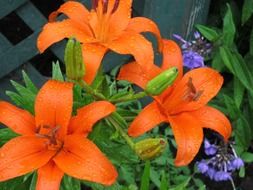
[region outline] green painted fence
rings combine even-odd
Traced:
[[[41,11],[39,11],[42,7],[51,8],[55,6],[57,8],[58,4],[63,3],[64,1],[38,0],[28,1],[30,0],[0,0],[0,99],[6,99],[5,90],[9,90],[12,88],[9,81],[10,79],[18,81],[21,81],[21,69],[25,70],[39,87],[46,79],[42,72],[35,68],[43,67],[43,64],[52,64],[48,62],[47,55],[53,56],[54,59],[62,60],[64,47],[64,42],[58,43],[54,45],[48,50],[44,54],[40,55],[36,47],[36,39],[42,27],[47,21],[45,14],[43,15]],[[163,37],[170,38],[171,34],[177,33],[187,37],[193,30],[194,23],[201,23],[205,22],[209,6],[209,0],[134,0],[133,7],[133,15],[138,16],[142,15],[152,19],[159,25]],[[128,60],[130,56],[122,56],[112,53],[108,53],[105,57],[103,62],[106,72],[118,64],[122,64]],[[18,19],[22,26],[11,23],[12,18]],[[90,0],[83,0],[82,2],[90,8]],[[11,34],[13,31],[19,39],[15,41]],[[21,39],[23,27],[27,33]],[[39,59],[38,63],[35,62]]]

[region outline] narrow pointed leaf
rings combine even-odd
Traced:
[[[253,13],[253,0],[245,0],[243,6],[242,12],[242,16],[241,21],[243,26],[245,23],[246,23]]]
[[[147,161],[145,164],[145,166],[143,174],[141,179],[141,183],[140,190],[149,190],[150,178],[150,161]]]
[[[234,23],[233,18],[232,12],[230,7],[227,3],[227,11],[224,18],[223,23],[223,40],[224,44],[225,44],[230,47],[233,44],[236,30]]]
[[[59,62],[57,60],[57,62],[52,64],[52,79],[54,79],[60,81],[64,81],[64,79],[60,66]]]
[[[196,27],[205,38],[212,42],[216,41],[219,37],[219,35],[215,30],[210,28],[203,25],[199,25],[199,23]]]

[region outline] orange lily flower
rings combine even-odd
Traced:
[[[111,163],[92,141],[86,138],[92,127],[97,121],[115,111],[115,106],[106,101],[100,101],[92,103],[78,110],[77,115],[71,118],[73,98],[72,84],[51,80],[43,86],[36,97],[35,108],[35,117],[28,112],[3,101],[0,101],[0,122],[11,128],[15,132],[22,135],[12,139],[0,148],[0,181],[4,181],[33,171],[38,169],[38,177],[36,186],[36,190],[43,190],[47,189],[54,190],[58,190],[64,173],[79,179],[100,183],[106,185],[111,185],[117,179],[117,172]]]
[[[227,140],[231,134],[231,124],[224,114],[219,111],[218,110],[207,105],[208,101],[216,95],[221,87],[223,82],[223,77],[216,71],[210,68],[200,68],[189,71],[183,77],[183,71],[181,50],[180,49],[175,42],[168,40],[163,40],[164,44],[163,51],[163,62],[161,68],[153,64],[153,69],[148,69],[134,63],[130,63],[122,67],[118,77],[118,79],[127,80],[138,85],[144,89],[148,81],[164,70],[174,66],[178,67],[179,73],[175,83],[170,87],[164,91],[161,95],[153,97],[154,101],[143,109],[141,113],[137,117],[131,124],[128,130],[129,135],[135,137],[141,135],[150,130],[160,123],[165,122],[170,123],[177,145],[177,153],[175,161],[175,165],[180,166],[186,165],[190,163],[198,152],[203,139],[203,128],[209,128],[219,133]]]
[[[104,55],[109,49],[120,54],[129,54],[133,55],[138,64],[145,65],[152,65],[154,59],[152,44],[139,33],[144,32],[149,32],[154,33],[158,40],[159,44],[159,48],[161,51],[162,47],[160,32],[158,28],[154,22],[144,17],[139,17],[131,18],[131,10],[132,0],[92,0],[96,4],[90,12],[80,3],[73,1],[69,1],[65,3],[56,11],[49,16],[49,23],[45,25],[38,38],[37,45],[40,52],[42,52],[54,43],[66,38],[74,37],[80,41],[83,45],[83,56],[87,72],[84,78],[86,82],[91,83],[95,77]],[[62,21],[56,21],[57,16],[61,13],[65,14],[69,18]]]

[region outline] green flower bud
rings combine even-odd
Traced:
[[[154,78],[147,83],[146,88],[145,90],[147,94],[152,95],[158,95],[160,94],[171,85],[172,85],[178,74],[178,69],[175,67],[173,67],[169,69],[164,71]]]
[[[81,44],[77,41],[72,38],[70,38],[67,43],[65,50],[64,60],[66,67],[66,74],[68,79],[75,80],[79,80],[83,78],[85,74],[85,66],[83,61]]]
[[[135,150],[138,156],[143,160],[147,160],[152,159],[158,156],[165,150],[167,143],[165,139],[161,138],[150,138],[143,140],[136,143],[135,146]]]

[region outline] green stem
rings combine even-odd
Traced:
[[[144,97],[148,95],[147,94],[145,91],[143,91],[132,95],[130,94],[129,96],[129,94],[125,96],[118,98],[119,99],[110,100],[110,102],[114,103],[118,103],[123,102],[136,100]]]
[[[107,119],[113,126],[115,129],[115,130],[119,132],[122,137],[124,138],[127,143],[131,148],[131,149],[135,151],[135,144],[132,140],[127,134],[121,127],[119,122],[115,119],[114,119],[113,115],[114,117],[116,113],[112,113],[112,116],[109,116]]]
[[[236,188],[233,180],[231,176],[230,180],[233,190],[236,190]]]
[[[106,99],[104,95],[100,93],[97,92],[90,87],[85,81],[81,80],[77,82],[79,83],[78,84],[88,93],[92,95],[97,99],[101,100],[105,100]]]
[[[120,125],[122,124],[119,120],[123,121],[123,125],[127,125],[128,124],[124,124],[125,122],[125,120],[117,113],[115,112],[111,114],[112,115],[108,117],[107,120],[112,124],[116,131],[118,131],[123,138],[124,138],[127,143],[131,148],[131,149],[135,151],[135,144],[132,140],[127,134],[121,127]],[[96,98],[100,100],[106,100],[106,99],[103,94],[97,92],[90,87],[87,83],[82,80],[81,79],[78,83],[86,92],[92,95]],[[139,93],[139,95],[137,94],[136,98],[137,97],[145,95],[143,93]]]

